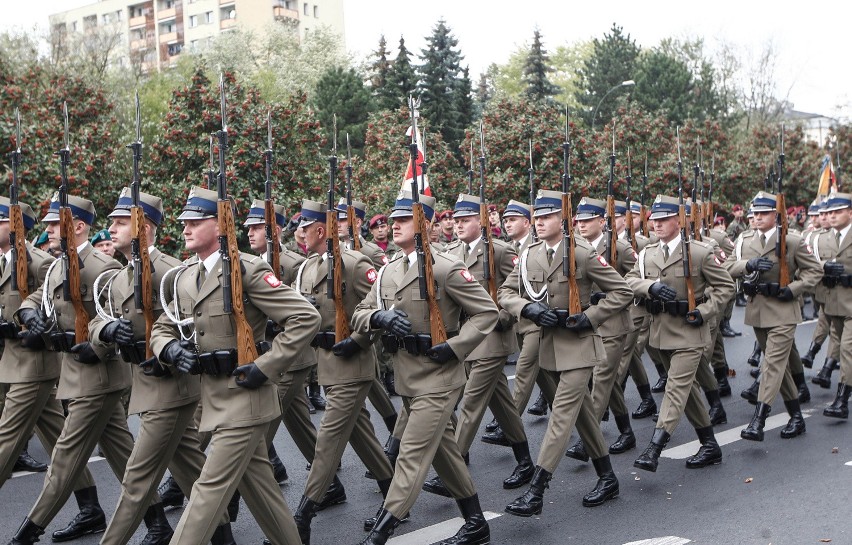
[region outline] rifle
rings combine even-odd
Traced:
[[[133,269],[134,301],[137,313],[141,313],[145,320],[145,332],[146,360],[153,357],[150,341],[152,327],[154,322],[152,276],[152,269],[148,251],[148,243],[144,220],[144,212],[140,203],[141,167],[142,150],[141,121],[141,109],[137,90],[136,97],[136,141],[126,146],[132,151],[133,161],[133,172],[131,184],[131,261]]]
[[[209,137],[209,166],[206,175],[206,184],[205,188],[209,189],[215,187],[216,183],[216,178],[217,174],[215,166],[214,139],[214,135],[211,134]]]
[[[470,146],[470,155],[469,153],[470,160],[469,164],[470,168],[467,172],[468,176],[468,194],[472,194],[473,190],[473,185],[474,173],[473,166],[474,162],[473,147],[473,143],[471,139]]]
[[[613,124],[612,143],[612,152],[610,156],[610,172],[607,184],[606,213],[605,240],[605,257],[614,267],[617,261],[617,233],[613,223],[615,214],[615,210],[613,190],[614,175],[615,163],[616,159],[615,152],[615,124]]]
[[[790,279],[789,268],[787,260],[787,246],[786,241],[788,230],[788,221],[785,200],[783,193],[783,176],[785,155],[784,152],[784,127],[782,124],[780,136],[780,152],[778,158],[778,170],[776,201],[776,215],[778,227],[775,252],[779,262],[779,284],[781,288],[788,286]]]
[[[683,192],[682,160],[681,155],[681,149],[679,137],[679,126],[676,130],[678,160],[677,164],[678,178],[679,218],[679,224],[681,241],[683,272],[687,290],[688,310],[691,311],[695,309],[695,293],[693,281],[691,273],[691,259],[689,233],[687,225]]]
[[[691,198],[692,202],[690,212],[692,228],[692,235],[695,240],[700,241],[702,234],[700,224],[701,220],[698,210],[698,198],[700,195],[698,191],[700,171],[700,141],[697,137],[696,160],[693,168],[694,176]]]
[[[333,117],[333,147],[332,154],[329,158],[329,188],[327,194],[326,233],[326,261],[328,266],[327,279],[327,298],[333,300],[335,307],[335,341],[340,342],[350,336],[349,320],[346,311],[343,299],[343,264],[338,233],[338,213],[336,209],[335,186],[338,168],[337,147],[337,125],[336,113]]]
[[[631,172],[631,162],[630,149],[628,146],[627,153],[627,165],[626,188],[626,209],[625,213],[626,231],[627,240],[635,252],[638,249],[635,236],[636,235],[633,223],[633,216],[631,206],[631,183],[632,179]]]
[[[355,209],[352,203],[352,180],[351,151],[349,135],[348,132],[346,136],[347,148],[347,160],[345,169],[346,173],[346,181],[347,189],[346,193],[347,215],[348,231],[353,250],[361,251],[360,232],[356,236],[355,229],[355,224],[356,218]]]
[[[280,243],[276,234],[276,230],[277,224],[276,220],[274,202],[272,194],[272,185],[271,174],[273,159],[273,143],[271,123],[271,113],[267,111],[268,147],[264,153],[265,165],[265,191],[264,214],[266,242],[267,252],[266,251],[267,261],[271,267],[277,279],[281,280],[280,249]]]
[[[59,217],[61,256],[64,275],[63,282],[63,297],[65,301],[71,301],[75,312],[75,342],[79,344],[88,341],[88,332],[89,316],[82,301],[82,295],[80,287],[80,270],[82,263],[78,254],[74,234],[73,214],[68,202],[68,175],[67,171],[70,164],[70,147],[69,142],[67,102],[63,102],[64,130],[64,147],[53,154],[59,156],[61,181],[58,193],[59,203]]]
[[[569,138],[569,128],[568,113],[566,107],[565,138],[562,145],[563,151],[562,198],[562,224],[563,240],[562,273],[568,278],[569,288],[569,315],[574,315],[582,312],[579,291],[576,279],[575,241],[572,212],[572,198],[569,188],[572,181],[570,169],[570,158],[571,144]]]
[[[711,169],[710,178],[705,205],[705,226],[708,228],[713,228],[714,222],[714,208],[712,200],[713,196],[713,189],[715,181],[715,152],[711,159]]]
[[[645,155],[644,166],[640,198],[640,218],[641,232],[645,237],[649,237],[649,229],[647,213],[645,204],[646,196],[647,172],[648,159],[646,150]]]
[[[224,313],[232,315],[237,339],[236,346],[239,366],[250,363],[257,359],[258,353],[255,345],[253,331],[246,318],[243,300],[243,289],[241,260],[236,235],[232,204],[228,194],[225,159],[228,147],[228,132],[226,110],[226,100],[224,76],[220,74],[219,90],[220,94],[221,129],[214,134],[218,140],[218,159],[219,167],[217,188],[218,192],[217,206],[220,253],[222,257],[222,273],[223,307]]]
[[[495,267],[494,249],[487,205],[485,199],[485,159],[483,124],[480,119],[480,134],[481,154],[479,158],[479,163],[480,183],[479,187],[480,207],[480,217],[481,239],[484,247],[483,258],[483,269],[484,273],[483,278],[487,283],[487,290],[496,304],[497,300],[496,269]]]
[[[536,196],[534,176],[535,171],[533,165],[533,152],[531,138],[529,141],[529,151],[530,167],[528,171],[529,173],[529,184],[530,190],[529,194],[530,210],[530,216],[532,217],[534,210],[535,194]],[[530,232],[533,242],[537,242],[538,238],[534,222],[531,221]]]
[[[20,113],[17,107],[15,111],[16,121],[16,149],[9,154],[11,160],[12,174],[12,182],[10,188],[10,208],[9,212],[10,224],[10,231],[9,235],[11,250],[11,262],[13,266],[11,270],[11,288],[18,291],[22,300],[27,298],[29,294],[27,278],[28,278],[28,252],[26,246],[26,233],[23,220],[23,214],[19,202],[19,191],[18,172],[22,156],[21,145]]]
[[[415,231],[414,235],[415,249],[418,264],[419,288],[421,298],[426,301],[430,317],[430,329],[432,345],[446,342],[447,336],[445,325],[437,302],[436,289],[433,270],[433,262],[429,240],[429,229],[422,206],[419,199],[419,189],[417,179],[417,161],[418,155],[416,109],[417,104],[410,95],[409,100],[409,106],[412,123],[412,140],[409,146],[412,176],[412,213]],[[422,166],[425,187],[425,154]]]

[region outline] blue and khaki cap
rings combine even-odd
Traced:
[[[21,209],[25,231],[33,228],[37,220],[36,216],[32,208],[27,204],[19,201],[19,205]],[[10,209],[11,203],[9,198],[0,196],[0,222],[9,221],[10,217]]]
[[[326,204],[308,199],[304,199],[302,204],[299,228],[306,227],[317,222],[323,222],[326,220],[326,216],[328,209]]]
[[[630,209],[632,213],[637,214],[641,213],[642,206],[640,202],[638,201],[631,201],[630,205]]]
[[[765,191],[759,191],[752,200],[750,210],[753,212],[769,212],[776,211],[776,195]]]
[[[72,212],[72,216],[83,221],[88,225],[93,225],[96,216],[94,204],[89,200],[78,196],[68,195],[68,205]],[[41,222],[58,222],[60,205],[59,200],[59,194],[57,190],[51,199],[49,210],[46,215],[42,218]]]
[[[627,206],[626,201],[622,201],[616,200],[614,203],[614,211],[615,217],[625,216],[627,212]]]
[[[522,216],[529,220],[531,219],[530,206],[526,203],[515,200],[510,200],[503,214],[504,217]]]
[[[101,242],[107,241],[111,241],[111,235],[107,229],[101,229],[91,238],[90,242],[93,246]]]
[[[192,186],[186,203],[177,219],[181,221],[188,220],[198,220],[214,218],[218,217],[218,193],[214,191],[196,186]]]
[[[579,202],[576,211],[575,218],[579,221],[592,219],[596,217],[604,218],[606,210],[606,203],[605,201],[588,197],[583,197]]]
[[[825,203],[825,211],[829,212],[848,208],[852,208],[852,194],[848,193],[834,193],[829,196]]]
[[[413,216],[413,202],[411,192],[406,190],[399,193],[397,197],[391,213],[389,217],[394,218],[409,217]],[[436,199],[431,196],[420,194],[419,201],[421,204],[427,221],[432,221],[435,213]]]
[[[366,219],[367,205],[360,201],[353,199],[352,204],[356,217],[361,219],[363,221]],[[346,198],[341,198],[338,203],[335,209],[338,211],[338,219],[347,219],[348,206],[347,208]]]
[[[261,224],[265,223],[265,200],[255,199],[252,203],[246,220],[243,225],[246,226]],[[279,226],[283,228],[287,221],[285,213],[285,209],[283,205],[274,204],[275,223]]]
[[[158,197],[140,191],[139,196],[140,205],[146,217],[157,226],[161,224],[163,217],[163,209],[162,200]],[[121,192],[118,201],[113,210],[108,216],[109,218],[122,217],[131,217],[132,202],[131,191],[130,187],[124,187]]]
[[[473,216],[477,216],[480,214],[481,204],[480,197],[467,194],[460,194],[457,199],[452,212],[452,217],[457,218]]]
[[[656,220],[668,218],[679,214],[679,207],[680,201],[676,198],[663,195],[658,195],[655,199],[651,207],[649,219]]]
[[[534,210],[533,217],[539,217],[562,212],[562,198],[563,194],[561,192],[550,190],[538,190],[534,204]]]

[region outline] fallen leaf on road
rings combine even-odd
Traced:
[[[818,540],[820,541],[818,542],[824,543],[828,543],[832,542],[832,539],[828,538],[823,538]]]
[[[839,452],[839,448],[837,447],[833,447],[831,451],[834,455],[835,454]]]
[[[751,483],[753,480],[753,478],[749,477],[744,480],[744,483]]]

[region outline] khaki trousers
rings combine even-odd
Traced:
[[[780,390],[783,401],[797,399],[798,391],[791,374],[792,360],[797,359],[800,368],[802,364],[797,352],[793,355],[793,347],[795,339],[796,324],[791,324],[765,328],[754,328],[756,338],[764,353],[760,369],[760,384],[758,396],[758,401],[772,406]]]
[[[687,418],[695,429],[705,428],[711,426],[707,410],[704,404],[696,379],[696,372],[701,362],[703,347],[693,347],[674,350],[658,350],[662,363],[668,374],[668,379],[660,409],[656,427],[663,429],[671,435],[676,428],[681,418],[685,414]]]

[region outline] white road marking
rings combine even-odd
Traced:
[[[682,545],[693,542],[690,539],[673,536],[665,536],[667,537],[654,538],[626,543],[623,545]]]
[[[461,517],[457,517],[396,537],[392,538],[388,541],[388,545],[429,545],[453,536],[465,522]],[[487,521],[502,516],[502,514],[488,511],[483,513]],[[404,525],[397,528],[404,528]]]
[[[852,466],[852,461],[848,461],[850,462],[846,462],[844,465],[848,466]]]
[[[10,478],[14,478],[26,476],[36,474],[41,472],[19,471],[21,472],[13,472]],[[105,460],[105,458],[98,456],[94,456],[89,459],[87,463],[90,463],[98,461]]]
[[[700,442],[696,440],[685,444],[680,445],[667,449],[662,452],[661,457],[673,459],[685,459],[695,454],[700,446]],[[720,447],[737,441],[743,440],[739,434],[746,424],[742,427],[738,427],[714,434]],[[763,431],[768,431],[785,426],[789,420],[789,415],[785,413],[768,417]],[[804,418],[809,418],[814,410],[810,409],[801,411]]]
[[[507,380],[511,380],[515,379],[515,376],[517,375],[509,375],[511,376],[507,376]]]

